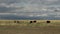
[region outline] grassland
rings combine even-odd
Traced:
[[[30,23],[31,20],[0,20],[0,34],[60,34],[60,20],[48,20],[52,22],[49,23],[46,23],[47,20],[37,20],[37,22],[35,23]],[[14,23],[14,21],[19,21],[21,23]],[[33,19],[32,21],[34,21]]]
[[[25,26],[60,26],[60,20],[5,20],[0,20],[0,25],[9,25],[12,26],[10,25],[16,26],[14,25]],[[34,23],[35,22],[30,23],[30,21],[37,21]],[[50,23],[48,23],[45,21],[50,21]],[[16,22],[15,22],[13,21],[17,21]],[[17,22],[18,21],[19,21],[19,23]]]

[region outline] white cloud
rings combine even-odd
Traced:
[[[29,14],[25,16],[33,17],[37,17],[44,16],[42,17],[47,16],[49,15],[46,14]]]
[[[47,0],[45,1],[54,2],[59,0]]]

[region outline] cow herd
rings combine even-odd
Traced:
[[[35,20],[33,21],[29,21],[30,25],[32,23],[37,23],[37,21]],[[19,21],[14,21],[14,23],[22,23]],[[46,23],[50,23],[50,21],[46,21]]]

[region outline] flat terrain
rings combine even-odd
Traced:
[[[39,26],[41,27],[36,26],[36,27],[24,26],[20,27],[22,26],[0,26],[0,34],[60,34],[60,26],[43,26],[45,27]]]
[[[34,23],[29,23],[31,22],[26,20],[25,22],[25,20],[21,20],[18,22],[14,23],[14,19],[13,21],[7,20],[9,21],[0,20],[0,34],[60,34],[60,20],[50,20],[51,22],[50,23],[46,23],[46,21],[44,20],[37,20],[37,22],[36,23],[32,22]]]

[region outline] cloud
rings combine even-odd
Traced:
[[[54,2],[59,0],[46,0],[44,1]]]
[[[60,4],[60,0],[0,0],[0,15],[6,15],[4,16],[8,15],[21,16],[36,17],[42,17],[40,16],[45,17],[51,17],[60,16],[60,13],[59,15],[60,12],[55,12],[54,10],[57,9],[59,11],[60,10],[59,6],[60,8],[60,6],[59,2]],[[56,5],[57,3],[58,5]]]
[[[41,17],[48,16],[47,14],[41,14],[35,15],[31,14],[27,16],[32,17],[38,17],[43,16]]]
[[[0,7],[0,13],[7,13],[12,11],[16,9],[17,8],[12,8]]]
[[[21,1],[22,0],[0,0],[0,3],[17,3]]]

